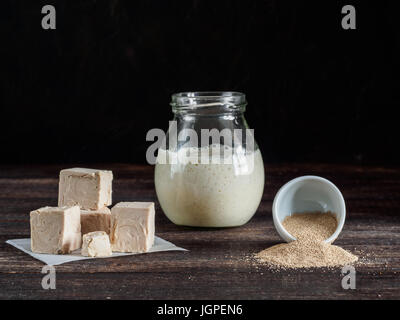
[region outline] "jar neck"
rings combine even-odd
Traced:
[[[230,116],[234,117],[241,116],[245,110],[245,108],[247,103],[244,94],[237,92],[186,92],[182,93],[173,94],[171,103],[172,109],[176,116],[200,116],[213,117]]]

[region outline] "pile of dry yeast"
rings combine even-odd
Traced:
[[[264,250],[256,254],[256,258],[261,262],[276,268],[282,268],[286,269],[291,268],[333,267],[351,264],[357,261],[358,257],[347,251],[337,246],[323,242],[335,232],[337,225],[337,221],[334,215],[329,213],[310,213],[294,214],[285,218],[283,222],[283,226],[290,234],[294,236],[297,240],[290,243],[279,244]]]

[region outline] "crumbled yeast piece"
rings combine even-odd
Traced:
[[[107,257],[112,255],[112,252],[109,237],[107,233],[103,231],[94,231],[96,232],[91,232],[83,235],[83,240],[81,253],[83,256],[96,257]]]
[[[65,206],[63,207],[44,207],[30,212],[31,240],[31,250],[36,253],[57,254],[66,254],[81,247],[81,234],[80,209],[77,205],[71,207]]]

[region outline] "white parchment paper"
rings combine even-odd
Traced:
[[[81,250],[76,250],[69,254],[63,255],[43,254],[33,253],[31,250],[31,238],[27,238],[23,239],[18,239],[8,240],[5,242],[37,259],[43,262],[48,265],[58,265],[69,262],[74,261],[89,259],[105,259],[101,258],[86,257],[81,255]],[[186,249],[175,246],[174,244],[156,236],[155,237],[155,241],[153,247],[147,253],[166,251],[187,251]],[[122,256],[134,255],[138,253],[121,253],[115,252],[109,257],[104,258],[109,258]]]

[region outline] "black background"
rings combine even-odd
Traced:
[[[91,0],[69,1],[3,1],[0,13],[0,109],[0,163],[105,162],[130,162],[145,163],[145,152],[150,143],[145,141],[146,132],[152,128],[166,129],[171,118],[170,95],[177,91],[232,90],[245,92],[249,103],[245,117],[255,133],[266,162],[296,161],[399,164],[398,119],[395,112],[400,100],[399,70],[400,18],[394,2],[290,1],[279,0],[249,1],[151,1],[97,1]],[[341,26],[341,7],[346,4],[354,4],[357,14],[357,30],[343,30]],[[41,29],[41,7],[46,4],[55,5],[57,12],[57,30]]]

